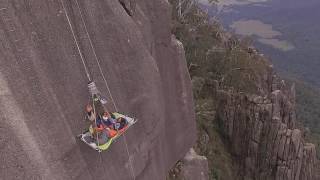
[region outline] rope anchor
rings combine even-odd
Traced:
[[[96,85],[95,82],[92,81],[88,83],[88,88],[91,95],[93,95],[100,94],[99,90],[98,90]]]
[[[94,101],[100,101],[103,105],[107,104],[107,100],[101,96],[100,92],[97,87],[95,83],[96,82],[89,82],[88,84],[88,88],[90,93],[93,98]]]

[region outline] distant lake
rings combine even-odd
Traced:
[[[218,18],[226,29],[235,33],[241,36],[250,36],[254,41],[254,45],[272,60],[273,63],[279,71],[302,79],[314,85],[320,87],[320,10],[320,0],[234,0],[220,0],[220,4],[214,5],[210,4],[207,0],[199,0],[201,7],[208,11],[210,16]]]

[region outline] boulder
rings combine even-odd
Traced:
[[[205,156],[201,156],[196,153],[192,147],[190,150],[185,156],[182,161],[181,174],[182,179],[185,180],[209,180],[209,175],[208,162],[206,157]]]

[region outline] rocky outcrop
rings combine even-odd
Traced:
[[[181,178],[184,180],[193,180],[197,179],[198,180],[209,180],[209,175],[208,162],[206,157],[198,155],[196,153],[192,147],[190,150],[183,159],[182,161],[181,172]]]
[[[171,169],[167,178],[169,180],[209,180],[209,172],[208,161],[206,157],[198,155],[192,147],[183,158],[177,162],[173,169]]]
[[[75,179],[79,180],[102,179],[127,180],[133,179],[140,180],[163,180],[171,167],[189,151],[196,139],[196,131],[191,84],[184,56],[183,46],[171,34],[171,15],[169,3],[165,0],[119,0],[89,1],[85,0],[23,1],[14,0],[10,1],[1,0],[0,5],[0,143],[0,179],[12,180],[19,179],[68,180]],[[88,80],[61,2],[64,4],[69,15],[71,24],[90,75],[109,102],[108,109],[114,111],[102,74],[106,77],[112,94],[119,111],[140,119],[126,134],[126,142],[123,136],[113,143],[108,151],[99,154],[76,139],[76,135],[89,126],[84,120],[84,108],[89,98],[87,86]],[[93,53],[86,31],[87,28],[96,54]],[[99,58],[102,69],[101,75],[95,57]],[[82,13],[86,27],[82,21],[80,11]],[[129,147],[127,152],[125,141]]]
[[[260,87],[264,87],[259,95],[247,94],[230,90],[218,90],[214,92],[219,101],[217,116],[222,125],[223,131],[230,140],[232,152],[239,164],[239,169],[236,173],[240,179],[252,179],[301,180],[315,180],[316,149],[314,145],[305,142],[302,131],[296,128],[295,97],[294,87],[288,88],[284,81],[279,80],[275,74],[271,73],[265,75],[265,80]]]
[[[135,11],[136,5],[136,1],[134,0],[119,0],[120,3],[129,16],[133,16]]]

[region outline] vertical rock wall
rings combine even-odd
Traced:
[[[30,1],[12,0],[0,0],[0,144],[0,179],[10,180],[19,179],[42,179],[46,180],[85,179],[104,179],[127,180],[133,179],[140,180],[163,180],[171,167],[192,147],[196,139],[196,128],[191,85],[182,44],[172,37],[170,24],[171,16],[169,3],[165,0],[89,0],[34,0]],[[126,142],[122,136],[105,152],[99,154],[75,138],[78,134],[90,125],[84,121],[84,108],[89,99],[87,85],[88,81],[63,8],[62,2],[66,8],[89,73],[102,93],[109,100],[108,109],[114,111],[102,74],[106,77],[119,111],[140,119],[126,134]],[[86,31],[86,26],[102,68],[101,75]],[[86,25],[82,22],[80,11]],[[129,147],[127,152],[125,141]]]
[[[306,143],[303,137],[303,132],[296,127],[295,98],[294,87],[288,88],[271,70],[269,74],[266,74],[264,84],[260,87],[268,87],[263,89],[263,95],[244,94],[240,92],[219,90],[216,92],[219,103],[217,116],[221,123],[225,134],[230,140],[232,152],[235,156],[239,166],[238,172],[234,173],[241,179],[278,180],[315,180],[315,174],[316,152],[314,144]]]

